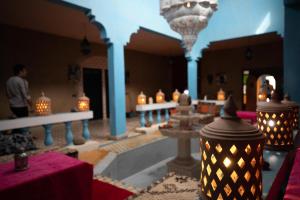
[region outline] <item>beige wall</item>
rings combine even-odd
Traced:
[[[0,118],[7,118],[10,114],[8,103],[5,93],[5,83],[12,73],[12,66],[18,63],[25,64],[28,68],[29,73],[28,78],[31,96],[35,100],[40,96],[40,92],[44,91],[46,95],[52,99],[52,107],[53,113],[64,112],[68,112],[75,104],[76,98],[71,96],[77,93],[79,84],[68,80],[68,65],[79,63],[84,67],[99,68],[107,68],[107,58],[106,47],[103,45],[93,44],[92,49],[92,55],[88,58],[84,57],[80,52],[80,41],[72,39],[11,27],[4,25],[0,25],[0,31],[1,35],[0,40],[0,108]],[[135,109],[136,96],[142,90],[148,95],[154,96],[159,87],[168,95],[172,90],[172,71],[167,58],[133,51],[125,50],[125,61],[126,69],[129,73],[129,81],[126,87],[131,100],[129,107],[133,110]]]

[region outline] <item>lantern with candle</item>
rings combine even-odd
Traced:
[[[137,103],[138,105],[142,105],[146,104],[146,95],[143,95],[145,94],[141,91],[142,92],[138,95],[137,99]]]
[[[224,101],[225,99],[225,93],[222,89],[221,87],[217,94],[217,100]]]
[[[298,129],[299,117],[299,105],[295,102],[290,100],[290,99],[289,95],[286,94],[283,101],[280,101],[284,104],[287,105],[293,110],[292,117],[292,127],[295,131],[296,130]]]
[[[257,113],[258,129],[263,133],[266,138],[266,148],[276,150],[286,150],[290,149],[293,145],[292,129],[292,125],[291,121],[292,111],[291,107],[287,106],[286,104],[282,104],[279,99],[277,92],[272,93],[271,101],[267,102],[259,102],[257,105]]]
[[[37,115],[47,115],[51,114],[51,99],[45,96],[44,92],[42,92],[40,97],[36,100],[35,107],[35,111]]]
[[[174,102],[178,102],[180,95],[180,93],[177,89],[173,92],[172,97],[172,98]]]
[[[257,199],[262,200],[262,174],[264,137],[257,128],[254,127],[237,117],[236,112],[237,109],[231,95],[230,95],[224,106],[225,115],[218,120],[205,126],[200,132],[201,137],[200,142],[201,155],[202,155],[200,180],[201,184],[200,194],[203,199]]]
[[[156,94],[156,103],[164,103],[165,101],[165,95],[161,90],[160,88],[159,90]]]
[[[86,94],[84,92],[82,96],[78,98],[77,103],[77,107],[78,111],[89,111],[90,109],[90,99],[84,95]]]

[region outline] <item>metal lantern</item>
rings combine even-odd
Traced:
[[[146,95],[143,95],[145,94],[141,91],[142,92],[138,95],[137,99],[137,103],[138,105],[142,105],[146,104]]]
[[[42,96],[38,98],[35,105],[35,111],[37,115],[47,115],[51,114],[51,99],[45,96],[44,92],[42,92],[41,95]]]
[[[159,90],[156,94],[156,103],[164,103],[165,101],[165,95],[161,90],[160,88]]]
[[[180,95],[180,93],[177,89],[173,92],[172,97],[172,98],[174,102],[178,102]]]
[[[90,109],[90,99],[88,97],[87,98],[83,92],[83,95],[82,96],[78,98],[77,103],[77,107],[78,111],[89,111]]]
[[[221,87],[217,94],[217,100],[224,101],[225,99],[225,93],[222,89]]]
[[[201,160],[200,191],[201,198],[206,200],[223,199],[262,199],[262,178],[263,154],[264,138],[262,133],[260,133],[258,129],[237,117],[236,112],[237,109],[231,95],[230,95],[225,104],[224,109],[225,112],[223,117],[216,121],[205,126],[200,132],[200,145],[202,161]]]
[[[257,115],[258,129],[263,133],[266,138],[266,148],[276,150],[288,150],[293,146],[292,123],[290,122],[292,114],[292,109],[285,104],[281,103],[276,92],[272,92],[271,102],[259,102],[257,105]]]
[[[281,103],[288,105],[293,111],[292,116],[292,121],[291,121],[293,129],[296,130],[298,129],[299,119],[299,105],[295,102],[290,100],[290,98],[287,94],[286,96],[285,94],[283,102],[282,100]]]

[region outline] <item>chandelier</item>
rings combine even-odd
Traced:
[[[182,36],[183,44],[188,53],[190,52],[193,46],[197,39],[198,33],[207,26],[209,18],[212,16],[213,12],[217,11],[218,0],[160,0],[160,14],[164,16],[167,21],[172,29],[177,32]]]

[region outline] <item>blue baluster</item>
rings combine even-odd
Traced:
[[[145,127],[146,120],[145,119],[145,113],[146,112],[142,111],[140,113],[140,123],[141,127]]]
[[[224,116],[224,105],[222,105],[220,109],[220,117]]]
[[[82,136],[87,140],[91,139],[90,138],[90,133],[88,127],[88,120],[86,119],[84,120],[82,120],[83,129]]]
[[[150,124],[152,125],[153,123],[153,114],[151,109],[148,113],[148,119]]]
[[[52,124],[45,124],[47,125],[43,125],[43,126],[45,130],[45,135],[44,144],[47,146],[54,144],[53,143],[52,133],[51,128]]]
[[[165,121],[168,122],[170,118],[169,114],[169,110],[167,109],[165,109]]]
[[[161,110],[157,110],[157,123],[161,123]]]
[[[71,127],[72,122],[71,121],[69,122],[65,122],[66,131],[65,133],[65,137],[67,145],[71,145],[73,144],[73,140],[72,125]]]

